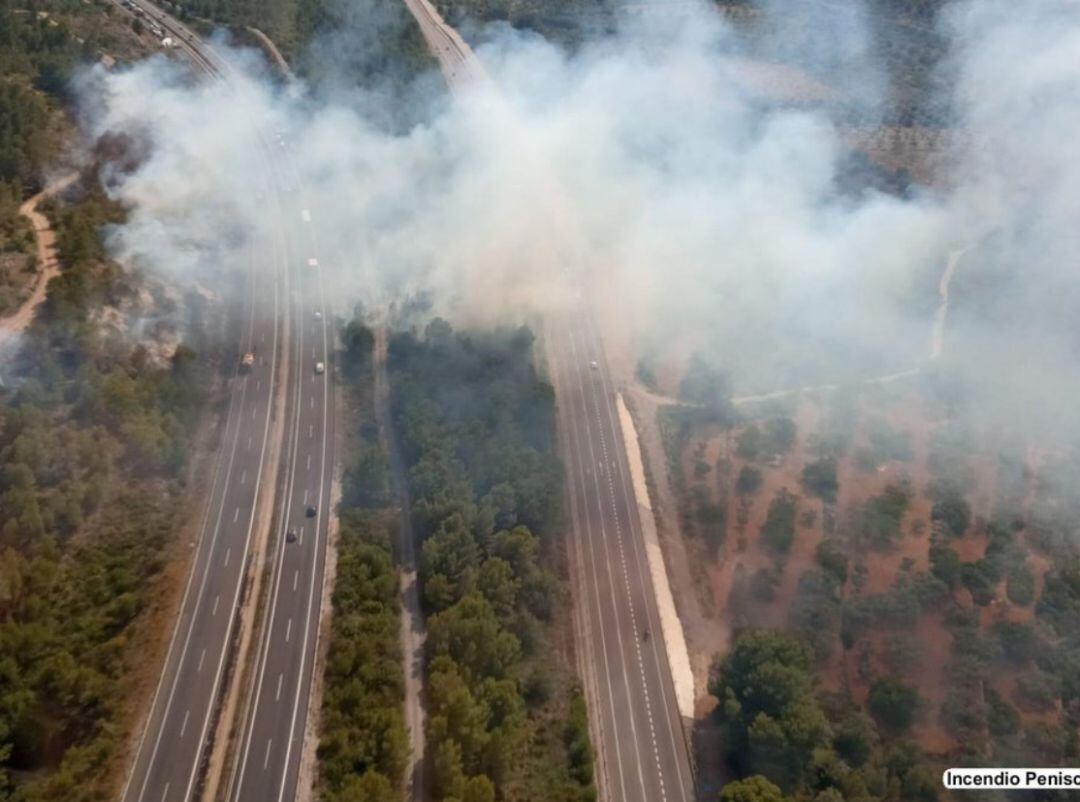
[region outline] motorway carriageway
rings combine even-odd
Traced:
[[[238,615],[261,486],[279,481],[266,471],[274,415],[284,414],[285,481],[275,520],[273,572],[252,697],[244,718],[244,747],[229,798],[259,800],[294,798],[318,634],[318,605],[322,590],[333,447],[330,336],[310,213],[298,200],[299,184],[287,156],[288,144],[279,137],[271,147],[253,120],[252,133],[266,164],[267,212],[278,221],[271,241],[253,244],[248,309],[239,351],[255,350],[256,362],[249,373],[234,375],[221,453],[191,573],[166,663],[123,795],[124,802],[186,802],[196,797],[211,742]],[[184,26],[144,1],[139,4],[172,33],[199,68],[222,81],[230,68]],[[280,346],[289,323],[287,408],[272,412]],[[289,543],[284,533],[291,525],[298,531],[297,541]],[[326,373],[315,373],[315,362],[323,362]],[[314,518],[305,517],[309,504],[318,512]],[[260,750],[257,759],[247,759],[252,749]]]
[[[597,754],[596,769],[601,799],[623,802],[693,802],[695,795],[688,741],[678,707],[645,549],[645,544],[617,412],[613,384],[594,323],[582,305],[563,317],[545,320],[544,339],[555,386],[572,534],[570,548],[581,660]]]

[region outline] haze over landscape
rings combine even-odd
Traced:
[[[954,132],[935,188],[913,186],[903,195],[845,188],[844,127],[886,113],[886,67],[875,55],[867,15],[858,8],[826,12],[796,38],[782,26],[770,48],[831,86],[830,100],[793,98],[746,80],[755,65],[751,47],[708,4],[690,5],[675,15],[644,12],[570,54],[537,36],[497,25],[484,31],[478,55],[493,80],[446,97],[432,96],[428,74],[401,90],[343,91],[340,81],[282,86],[269,82],[250,55],[232,53],[239,84],[191,83],[183,66],[158,58],[117,74],[102,72],[83,81],[88,135],[118,134],[145,142],[147,157],[135,170],[108,177],[110,192],[134,213],[108,236],[114,254],[176,278],[215,273],[268,224],[259,183],[259,157],[245,140],[252,119],[283,135],[308,201],[318,207],[319,239],[333,249],[334,281],[346,297],[371,305],[422,293],[437,311],[465,321],[512,321],[566,302],[569,286],[562,262],[616,290],[630,326],[645,344],[696,335],[742,392],[865,377],[907,368],[924,358],[939,279],[951,250],[967,249],[957,281],[991,289],[973,317],[954,304],[947,337],[964,351],[948,367],[977,382],[1005,358],[1017,376],[996,376],[978,395],[1003,402],[1013,419],[1037,403],[1067,398],[1076,378],[1069,313],[1074,284],[1075,154],[1065,131],[1080,110],[1073,61],[1079,30],[1068,3],[1027,3],[1021,15],[1009,3],[954,3],[939,24],[951,56],[936,68],[940,96],[931,99]],[[402,131],[387,126],[380,103],[407,106],[423,121]],[[368,16],[354,9],[358,29]],[[381,45],[360,36],[361,48]]]
[[[439,801],[720,799],[724,802],[952,799],[939,774],[948,765],[1080,766],[1080,494],[1080,328],[1080,71],[1080,7],[1073,0],[595,3],[494,0],[157,4],[9,2],[0,31],[14,92],[0,160],[0,313],[1,330],[0,541],[0,657],[17,652],[0,718],[0,799],[287,799]],[[77,702],[81,662],[124,703]],[[52,257],[58,274],[34,299],[35,275]],[[95,587],[74,603],[61,587]]]

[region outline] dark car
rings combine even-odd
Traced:
[[[316,507],[308,505],[306,509],[306,517],[313,518],[317,516],[317,511]]]
[[[286,536],[286,541],[290,543],[296,542],[298,538],[297,532],[294,527],[290,527],[287,531]]]

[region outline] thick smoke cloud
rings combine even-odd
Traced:
[[[968,403],[972,411],[986,415],[989,423],[1033,424],[1060,441],[1079,435],[1075,400],[1080,389],[1080,329],[1076,324],[1080,298],[1080,143],[1073,134],[1080,121],[1080,7],[1067,0],[1040,0],[1034,3],[972,2],[953,6],[945,22],[957,45],[951,69],[955,79],[955,112],[964,125],[956,192],[952,202],[955,228],[974,246],[957,275],[951,352],[945,368],[970,388]]]
[[[952,250],[970,246],[956,274],[943,364],[977,379],[1002,354],[1030,372],[1021,381],[984,384],[1010,410],[1029,401],[1020,386],[1045,394],[1077,389],[1074,328],[1067,323],[1076,302],[1078,146],[1071,134],[1080,115],[1080,26],[1074,5],[1063,0],[1037,0],[1019,7],[1001,0],[984,0],[951,8],[945,23],[955,56],[949,65],[958,135],[951,191],[891,195],[846,187],[842,127],[858,108],[862,123],[881,112],[886,81],[874,55],[864,9],[855,3],[819,26],[843,44],[830,50],[803,28],[799,37],[781,26],[751,47],[709,6],[678,17],[644,17],[571,55],[537,38],[501,28],[487,30],[479,56],[493,80],[451,97],[432,98],[430,75],[412,90],[344,91],[345,80],[283,90],[250,76],[228,87],[191,81],[181,68],[158,58],[116,74],[96,73],[84,82],[89,136],[123,135],[144,143],[147,155],[137,169],[113,175],[110,190],[132,208],[129,221],[109,234],[116,255],[181,280],[205,279],[242,263],[248,243],[283,230],[266,195],[266,175],[279,172],[311,208],[324,268],[332,272],[338,298],[377,306],[423,293],[437,312],[465,321],[511,321],[569,303],[583,282],[631,328],[641,351],[677,342],[710,355],[743,393],[873,376],[926,363],[940,275]],[[827,87],[833,99],[761,90],[759,58],[778,53],[812,72],[801,84]],[[404,128],[387,123],[386,105],[406,104],[417,123]],[[253,142],[253,125],[285,142],[269,141],[269,159]],[[228,53],[237,74],[257,74],[244,54]],[[1048,359],[1027,359],[1035,345]]]

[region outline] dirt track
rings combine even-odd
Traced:
[[[45,299],[48,282],[59,273],[59,265],[56,252],[56,236],[47,217],[36,209],[43,200],[67,188],[78,178],[78,172],[72,172],[52,183],[43,190],[20,205],[19,214],[30,221],[35,232],[38,274],[34,288],[29,298],[12,314],[0,320],[0,344],[24,331],[30,324],[37,308]]]

